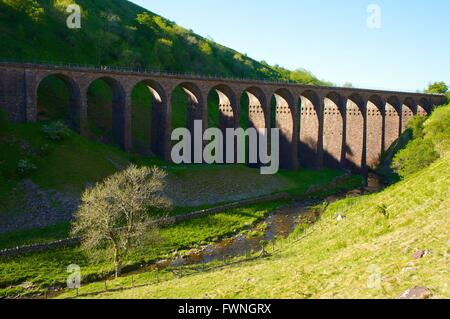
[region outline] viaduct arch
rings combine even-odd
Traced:
[[[115,141],[126,151],[133,151],[131,94],[137,85],[145,85],[151,94],[151,117],[148,121],[152,152],[166,160],[170,160],[172,121],[172,96],[175,89],[180,86],[187,98],[186,127],[192,130],[194,121],[201,120],[205,130],[208,125],[208,95],[212,92],[218,96],[219,126],[221,130],[240,127],[241,118],[247,118],[248,126],[260,129],[275,127],[280,128],[280,163],[282,168],[295,169],[299,167],[326,167],[346,168],[359,172],[375,166],[381,153],[389,148],[406,128],[408,121],[413,115],[428,115],[435,106],[445,103],[445,96],[440,95],[345,88],[322,87],[285,83],[217,78],[187,75],[175,75],[127,70],[10,63],[0,62],[0,107],[6,110],[10,120],[17,122],[33,122],[38,120],[37,92],[42,81],[49,76],[56,77],[66,84],[69,94],[69,125],[83,135],[89,137],[87,92],[91,84],[98,79],[105,81],[113,92],[112,107],[112,127]],[[242,107],[244,93],[248,98],[248,115]],[[271,98],[275,99],[275,109],[270,109]],[[271,117],[276,122],[271,124]]]

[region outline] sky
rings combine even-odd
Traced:
[[[450,1],[446,0],[308,0],[132,0],[137,4],[203,36],[212,37],[216,42],[241,52],[259,61],[263,60],[273,65],[277,64],[290,69],[305,68],[321,79],[330,81],[338,85],[351,82],[355,87],[409,91],[423,90],[430,82],[443,81],[450,85]]]

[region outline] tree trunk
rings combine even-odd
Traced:
[[[116,248],[114,251],[114,256],[115,274],[115,278],[117,279],[121,274],[122,263],[117,250]]]
[[[115,262],[115,278],[118,279],[116,278],[120,277],[122,268],[121,262],[120,261],[116,261],[118,262]]]

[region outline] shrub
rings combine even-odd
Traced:
[[[19,161],[17,167],[17,172],[20,176],[24,177],[29,175],[38,168],[29,160],[25,159]]]
[[[404,178],[425,168],[432,164],[435,160],[439,158],[439,154],[435,151],[433,142],[428,139],[414,139],[409,142],[405,148],[395,155],[394,160],[393,158],[392,168],[400,177]]]
[[[61,121],[56,121],[42,127],[42,130],[45,136],[49,139],[53,141],[61,141],[65,139],[70,136],[70,129]]]
[[[450,150],[450,105],[437,108],[433,113],[428,121],[424,125],[424,131],[425,139],[431,140],[435,146],[436,151],[442,155]]]
[[[416,116],[408,122],[408,129],[410,129],[412,134],[412,138],[414,139],[419,138],[424,138],[424,124],[427,120],[427,117],[421,116]]]

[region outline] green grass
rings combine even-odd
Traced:
[[[171,256],[175,252],[181,252],[186,249],[191,249],[233,234],[252,225],[263,218],[280,203],[274,203],[254,205],[184,222],[161,229],[160,234],[161,242],[145,249],[130,256],[127,264],[139,268],[139,265]],[[89,280],[101,277],[104,272],[112,273],[113,268],[110,263],[100,262],[90,262],[77,246],[72,248],[61,249],[9,259],[0,259],[0,296],[6,296],[17,293],[23,294],[41,292],[47,287],[58,285],[63,285],[67,276],[66,267],[71,264],[79,264],[83,270],[83,276]],[[29,282],[34,285],[34,289],[26,291],[19,286],[24,282]],[[67,231],[63,228],[55,227],[52,232]]]
[[[398,298],[405,290],[417,286],[429,287],[435,298],[450,298],[450,276],[448,267],[450,206],[450,159],[448,156],[439,160],[428,168],[378,193],[357,198],[349,198],[331,204],[317,223],[302,233],[303,238],[297,244],[284,242],[282,251],[268,259],[249,262],[205,272],[201,271],[182,278],[169,278],[161,283],[119,292],[103,293],[95,297],[104,298],[202,298],[207,295],[212,298]],[[431,250],[432,254],[417,261],[412,257],[415,249]],[[374,278],[380,277],[380,285],[373,288],[368,288],[368,281],[376,270]],[[96,290],[89,285],[81,289],[80,293]],[[380,212],[379,205],[385,205],[388,218]],[[152,282],[149,274],[139,279],[143,282]],[[336,221],[338,213],[346,217],[343,221]],[[404,272],[405,267],[414,267],[414,271]],[[121,278],[122,284],[131,278]],[[70,293],[62,296],[74,296]]]
[[[70,232],[70,223],[62,223],[42,228],[27,230],[23,230],[5,233],[0,234],[0,249],[4,249],[26,245],[46,243],[62,239],[67,238]]]
[[[0,27],[2,31],[2,44],[0,54],[2,58],[15,60],[20,59],[31,61],[38,60],[84,64],[120,66],[145,68],[175,72],[192,72],[254,78],[273,79],[288,79],[302,83],[315,84],[323,83],[307,71],[301,70],[292,71],[258,62],[240,53],[197,35],[193,31],[182,28],[174,23],[125,0],[98,0],[94,3],[89,0],[76,0],[82,9],[82,28],[77,30],[67,28],[65,24],[67,17],[66,8],[71,2],[67,0],[44,0],[40,1],[18,0],[2,0],[0,4]],[[138,14],[146,13],[148,19],[138,19]],[[204,50],[205,46],[211,49]]]

